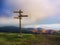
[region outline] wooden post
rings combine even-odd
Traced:
[[[17,36],[22,37],[22,32],[21,21],[22,17],[28,17],[28,15],[22,15],[23,11],[19,10],[20,11],[14,11],[14,13],[19,13],[18,17],[14,17],[14,18],[19,19],[19,23],[20,31],[20,35]]]

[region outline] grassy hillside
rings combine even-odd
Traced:
[[[55,35],[51,35],[39,34],[23,34],[23,38],[19,38],[17,35],[19,34],[15,33],[0,33],[0,45],[60,45],[59,40],[60,42],[60,37],[59,37]]]

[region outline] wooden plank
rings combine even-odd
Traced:
[[[24,12],[20,10],[18,11],[14,11],[14,13],[22,13]]]
[[[28,15],[21,15],[21,17],[28,17]]]

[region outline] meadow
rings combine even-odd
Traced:
[[[21,38],[19,38],[17,33],[0,33],[0,45],[60,45],[59,40],[60,42],[60,34],[53,35],[43,34],[21,34],[24,36]]]

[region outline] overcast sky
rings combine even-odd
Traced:
[[[18,19],[16,19],[12,18],[16,16],[19,14],[14,14],[13,11],[21,9],[24,13],[22,14],[26,14],[30,17],[24,18],[22,20],[22,25],[37,25],[44,24],[42,25],[47,24],[60,24],[60,0],[0,0],[0,26],[10,25],[14,26],[18,26],[19,22],[18,23]]]

